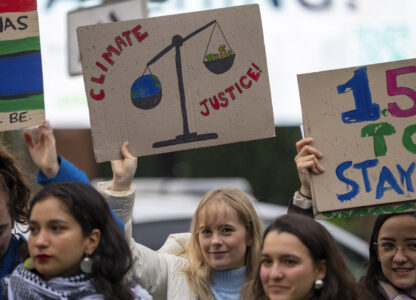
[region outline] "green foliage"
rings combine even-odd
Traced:
[[[161,91],[162,89],[161,83],[160,82],[157,76],[156,76],[152,74],[153,75],[151,75],[153,79],[155,82],[156,87]]]
[[[371,208],[360,208],[342,211],[328,212],[317,213],[315,216],[317,216],[321,214],[328,218],[335,218],[356,217],[363,216],[378,215],[388,213],[401,213],[407,211],[412,211],[416,210],[416,205],[410,203],[406,203],[401,205],[389,205]]]

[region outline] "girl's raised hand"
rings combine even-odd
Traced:
[[[304,138],[296,143],[297,154],[294,159],[297,167],[299,178],[301,182],[300,194],[311,198],[310,177],[310,173],[316,174],[320,174],[324,172],[324,168],[319,161],[324,155],[318,150],[310,145],[313,141],[313,138]]]

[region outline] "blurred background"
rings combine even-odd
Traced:
[[[293,159],[296,153],[295,142],[301,138],[300,128],[302,117],[298,92],[296,74],[305,73],[413,58],[416,48],[416,24],[414,20],[416,1],[412,0],[193,0],[175,0],[147,1],[143,0],[136,18],[188,12],[238,5],[258,3],[261,10],[272,96],[276,134],[275,138],[139,158],[137,177],[211,178],[224,177],[243,177],[250,183],[253,194],[259,201],[285,205],[299,187],[296,168]],[[46,117],[54,128],[57,141],[58,153],[69,159],[86,172],[90,179],[111,177],[110,163],[95,164],[92,146],[88,110],[82,75],[69,75],[69,57],[79,57],[69,50],[75,41],[69,38],[75,29],[74,24],[68,25],[68,14],[76,10],[104,4],[113,4],[122,1],[106,0],[38,0]],[[18,157],[28,174],[34,174],[34,168],[30,161],[20,130],[2,133],[3,138]],[[333,222],[349,229],[366,240],[371,227],[372,217],[338,219]],[[111,22],[121,20],[121,14],[115,10],[95,19],[97,23]]]

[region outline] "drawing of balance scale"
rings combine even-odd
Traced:
[[[131,99],[134,106],[144,110],[152,109],[158,105],[162,98],[162,86],[157,76],[152,74],[149,67],[174,48],[175,50],[175,58],[181,109],[183,121],[183,134],[179,135],[172,139],[156,142],[151,147],[157,148],[186,143],[213,139],[217,139],[218,135],[214,133],[197,134],[199,133],[189,131],[187,111],[182,72],[181,54],[180,49],[186,41],[214,24],[206,49],[203,62],[206,68],[211,72],[215,74],[223,74],[231,68],[234,62],[235,54],[231,49],[217,21],[214,20],[196,30],[185,37],[178,35],[172,36],[172,43],[161,51],[147,63],[146,67],[142,75],[133,82],[131,89]],[[207,53],[215,27],[217,26],[226,44],[220,45],[218,49],[219,53]],[[150,74],[143,75],[148,71]]]

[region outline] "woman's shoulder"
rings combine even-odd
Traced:
[[[178,233],[174,234],[170,234],[167,239],[163,245],[157,252],[160,254],[167,254],[171,255],[185,259],[187,259],[187,253],[189,242],[191,238],[191,233]]]

